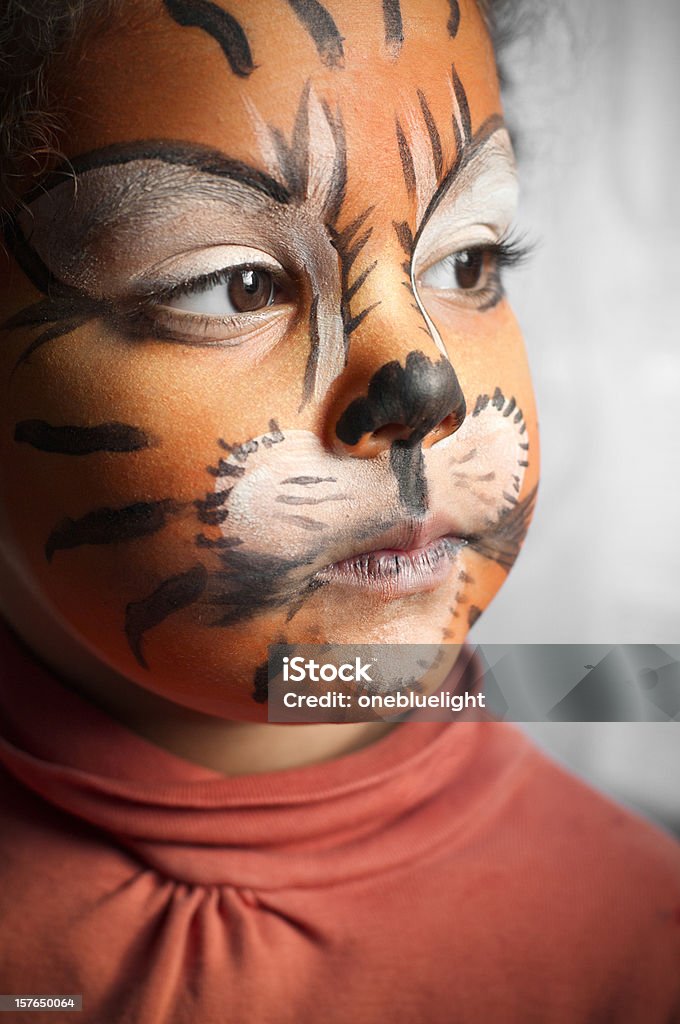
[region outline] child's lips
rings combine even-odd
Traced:
[[[324,567],[316,576],[325,583],[335,583],[378,592],[385,596],[396,597],[434,589],[448,578],[457,556],[466,543],[465,539],[447,530],[444,524],[433,521],[414,524],[402,524],[377,539],[374,545]]]

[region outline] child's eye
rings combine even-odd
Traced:
[[[461,305],[485,311],[495,305],[504,295],[501,277],[501,268],[521,263],[530,252],[530,247],[511,239],[502,239],[497,242],[474,246],[452,253],[430,266],[418,276],[418,287],[435,290],[441,298]]]
[[[238,261],[220,269],[192,275],[169,287],[151,289],[132,307],[131,316],[136,322],[135,328],[137,332],[169,340],[203,344],[211,342],[237,344],[271,321],[273,315],[293,309],[299,298],[297,284],[278,262],[252,250],[222,247],[221,257],[235,256]],[[181,268],[172,268],[174,273],[181,273]]]
[[[424,286],[441,290],[454,290],[471,291],[481,286],[488,277],[494,263],[493,254],[486,250],[471,248],[449,255],[429,268],[421,275],[420,282]]]
[[[228,268],[191,283],[182,289],[177,289],[165,297],[162,304],[170,308],[204,316],[229,317],[244,313],[251,313],[273,305],[281,297],[272,273],[265,269],[254,267],[241,267],[236,269]]]

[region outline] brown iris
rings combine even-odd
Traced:
[[[227,287],[229,300],[238,312],[245,312],[257,310],[272,304],[274,297],[274,282],[271,275],[263,270],[244,268],[233,272],[229,277]]]
[[[464,290],[470,290],[476,288],[479,283],[484,267],[484,253],[479,250],[470,249],[462,251],[456,254],[455,259],[455,276],[458,287]]]

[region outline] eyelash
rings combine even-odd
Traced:
[[[453,261],[463,253],[479,254],[492,261],[487,273],[488,279],[484,286],[478,289],[460,290],[464,303],[478,311],[484,312],[496,306],[505,295],[501,274],[502,270],[520,265],[530,258],[536,246],[520,234],[510,232],[496,242],[472,245],[444,257]]]
[[[187,330],[190,323],[192,335],[201,332],[206,335],[218,328],[232,329],[235,334],[262,324],[262,310],[221,317],[196,313],[184,313],[167,305],[172,300],[184,295],[199,294],[221,285],[226,285],[230,277],[240,270],[249,269],[265,272],[272,278],[276,295],[289,293],[292,285],[290,276],[268,264],[249,262],[227,267],[191,278],[166,288],[160,287],[138,295],[129,313],[128,323],[133,325],[135,332],[167,340],[190,341]],[[162,311],[163,320],[159,320],[159,311]]]
[[[492,252],[496,260],[498,268],[516,266],[526,261],[533,253],[534,245],[523,236],[515,233],[509,233],[491,246],[486,247],[488,251]]]
[[[198,294],[227,283],[231,276],[241,270],[247,269],[264,272],[270,275],[277,288],[282,288],[286,276],[267,264],[248,263],[248,264],[233,265],[192,278],[164,290],[155,293],[147,298],[154,304],[161,304],[183,295]]]

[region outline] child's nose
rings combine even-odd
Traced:
[[[335,421],[333,445],[336,451],[359,458],[375,457],[396,442],[411,446],[421,443],[426,448],[458,430],[465,416],[465,401],[454,370],[447,358],[439,353],[435,358],[419,350],[410,350],[402,363],[398,358],[383,364],[371,376],[362,392],[348,401]]]
[[[420,311],[410,290],[403,287],[403,278],[385,288],[361,326],[351,337],[347,366],[335,384],[333,400],[328,419],[328,444],[337,453],[360,458],[373,458],[399,441],[402,446],[430,446],[457,431],[462,424],[466,413],[465,399],[453,366],[435,334]]]

